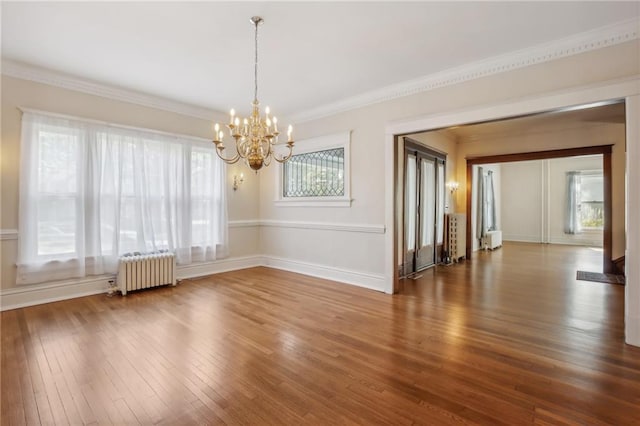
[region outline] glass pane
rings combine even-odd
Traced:
[[[432,245],[434,243],[435,209],[436,202],[435,195],[435,168],[433,160],[421,159],[421,189],[422,191],[420,205],[421,203],[421,247]]]
[[[580,224],[582,228],[592,228],[601,229],[604,225],[603,178],[601,174],[584,174],[580,176],[579,211]]]
[[[76,251],[76,200],[75,196],[48,196],[38,199],[38,215],[37,219],[38,227],[37,231],[38,251],[38,255],[67,254],[74,254]]]
[[[437,244],[443,244],[444,226],[445,196],[445,167],[443,163],[438,162],[437,167],[438,178],[437,199],[437,223],[436,236]]]
[[[38,179],[37,185],[38,191],[37,216],[37,255],[72,254],[76,253],[76,194],[78,190],[78,170],[79,144],[77,134],[51,131],[39,131],[38,136],[38,161],[37,165]]]
[[[213,153],[209,151],[193,149],[191,160],[191,203],[192,225],[192,246],[206,246],[208,240],[210,242],[210,236],[213,232],[214,192],[213,185],[215,181],[213,173]]]
[[[416,155],[409,155],[407,159],[407,164],[405,188],[405,223],[405,239],[407,246],[407,251],[415,250],[416,226],[416,208],[417,204],[416,189],[417,180],[416,169]]]
[[[311,197],[344,196],[344,147],[327,150],[294,155],[288,162],[284,163],[283,182],[283,197]]]

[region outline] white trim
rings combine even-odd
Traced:
[[[113,279],[113,276],[100,276],[88,278],[70,280],[59,282],[17,287],[0,291],[0,310],[4,311],[13,309],[71,299],[98,294],[107,292],[109,280]]]
[[[263,265],[264,263],[262,256],[256,255],[252,256],[235,257],[213,261],[211,262],[195,263],[188,265],[179,266],[177,269],[177,276],[178,280],[205,276],[225,272],[250,268]]]
[[[385,127],[385,225],[387,229],[395,230],[395,191],[394,186],[395,174],[394,135],[420,132],[477,122],[493,120],[610,100],[626,98],[626,112],[627,116],[626,137],[627,143],[626,166],[627,176],[625,212],[627,228],[626,242],[627,246],[626,257],[637,258],[640,254],[640,223],[637,219],[640,214],[640,196],[629,187],[637,188],[640,183],[640,167],[636,160],[640,152],[640,128],[637,122],[637,116],[640,109],[640,75],[627,78],[602,82],[577,88],[573,87],[561,91],[544,93],[515,101],[511,100],[457,111],[388,123]],[[625,317],[636,320],[640,317],[640,267],[629,264],[627,268],[627,284],[625,288]],[[396,231],[385,233],[385,292],[392,293],[396,274],[395,243]],[[627,343],[640,346],[640,321],[625,323],[625,338]]]
[[[40,83],[119,101],[170,112],[210,121],[213,117],[225,115],[222,111],[217,111],[135,91],[92,81],[79,77],[6,59],[2,59],[2,74],[11,77]]]
[[[513,70],[607,47],[634,40],[639,38],[640,19],[634,18],[617,23],[581,33],[545,44],[531,47],[464,65],[415,79],[388,86],[317,107],[294,115],[290,117],[291,121],[298,123],[317,119],[373,104],[423,92]]]
[[[602,234],[601,234],[599,239],[587,238],[571,238],[555,237],[551,237],[549,241],[550,244],[570,245],[583,246],[596,247],[601,248],[603,247]]]
[[[252,219],[250,220],[240,220],[230,221],[228,222],[229,228],[238,228],[255,227],[259,227],[261,222],[257,219]]]
[[[516,235],[504,234],[503,232],[503,242],[515,242],[538,243],[542,243],[540,237],[531,235]]]
[[[295,260],[269,256],[254,255],[252,256],[238,257],[218,260],[213,262],[199,263],[177,267],[177,276],[179,280],[211,275],[219,273],[261,266],[271,267],[344,283],[379,291],[383,291],[384,281],[384,276],[357,271],[342,269]],[[57,282],[23,286],[0,291],[0,309],[3,311],[104,293],[108,292],[109,280],[113,280],[116,276],[108,275]]]
[[[324,230],[334,231],[353,232],[365,233],[384,234],[385,232],[385,225],[344,224],[338,223],[312,222],[290,221],[265,220],[260,222],[260,226],[267,227],[292,228],[301,229]]]
[[[0,229],[0,240],[17,240],[18,238],[18,230],[16,229]]]
[[[625,341],[630,345],[640,346],[640,262],[637,261],[640,257],[640,190],[640,165],[637,160],[640,156],[640,124],[637,119],[640,114],[640,96],[637,91],[633,96],[628,96],[625,101],[626,117],[626,151],[625,220],[626,240],[625,257],[629,261],[625,263],[625,273],[627,281],[625,287]],[[637,85],[640,86],[640,78]]]
[[[524,97],[516,101],[512,100],[454,111],[411,119],[394,121],[387,124],[386,132],[393,140],[393,135],[421,132],[466,124],[476,123],[498,119],[502,119],[561,109],[578,105],[595,104],[601,101],[622,99],[631,94],[640,94],[639,74],[630,77],[588,85],[580,88],[572,88],[540,95],[540,94]]]
[[[108,291],[108,281],[115,279],[115,275],[103,275],[101,276],[91,277],[32,285],[26,285],[0,291],[0,310],[7,310],[53,302],[104,293]],[[177,267],[177,279],[184,279],[264,265],[264,260],[261,255],[230,258],[218,260],[213,262],[197,263]]]
[[[383,291],[384,287],[384,276],[375,274],[365,273],[357,271],[335,268],[301,261],[282,258],[271,256],[265,256],[265,266],[325,279],[353,285],[378,291]]]

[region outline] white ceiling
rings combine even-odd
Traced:
[[[198,2],[192,3],[152,2],[22,3],[2,2],[2,57],[107,84],[215,110],[227,110],[233,106],[245,115],[253,96],[253,29],[248,19],[255,14],[266,20],[260,29],[259,99],[281,114],[294,114],[386,86],[421,77],[483,59],[546,43],[572,35],[640,16],[640,2],[337,2]]]

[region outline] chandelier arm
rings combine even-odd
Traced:
[[[293,145],[288,145],[289,151],[288,155],[279,159],[274,153],[273,158],[280,163],[284,163],[290,159],[293,153]]]
[[[231,158],[226,158],[222,156],[222,152],[224,149],[224,147],[218,147],[216,150],[218,157],[228,164],[233,164],[237,162],[239,160],[240,156],[241,155],[237,154],[233,157]]]

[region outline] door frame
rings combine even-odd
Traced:
[[[635,159],[640,157],[640,124],[637,119],[640,112],[640,74],[624,78],[597,82],[582,86],[576,86],[536,93],[524,98],[489,101],[452,110],[443,110],[424,108],[422,116],[412,118],[402,117],[386,123],[385,130],[384,158],[385,164],[384,206],[385,216],[384,281],[383,288],[386,293],[391,294],[398,289],[397,262],[397,227],[398,221],[396,197],[397,193],[397,154],[398,138],[403,135],[446,128],[453,126],[514,117],[526,114],[545,112],[566,108],[624,99],[626,112],[625,132],[626,136],[626,189],[625,200],[626,234],[625,245],[627,258],[637,259],[640,254],[640,192],[628,190],[640,186],[640,166]],[[640,347],[640,264],[626,262],[625,308],[625,342]]]
[[[603,189],[604,215],[603,238],[603,273],[612,273],[616,270],[612,257],[612,151],[612,145],[600,145],[596,146],[564,149],[527,152],[466,158],[466,258],[471,260],[472,248],[472,223],[471,219],[472,199],[472,174],[473,166],[476,165],[549,159],[601,154],[603,158]]]

